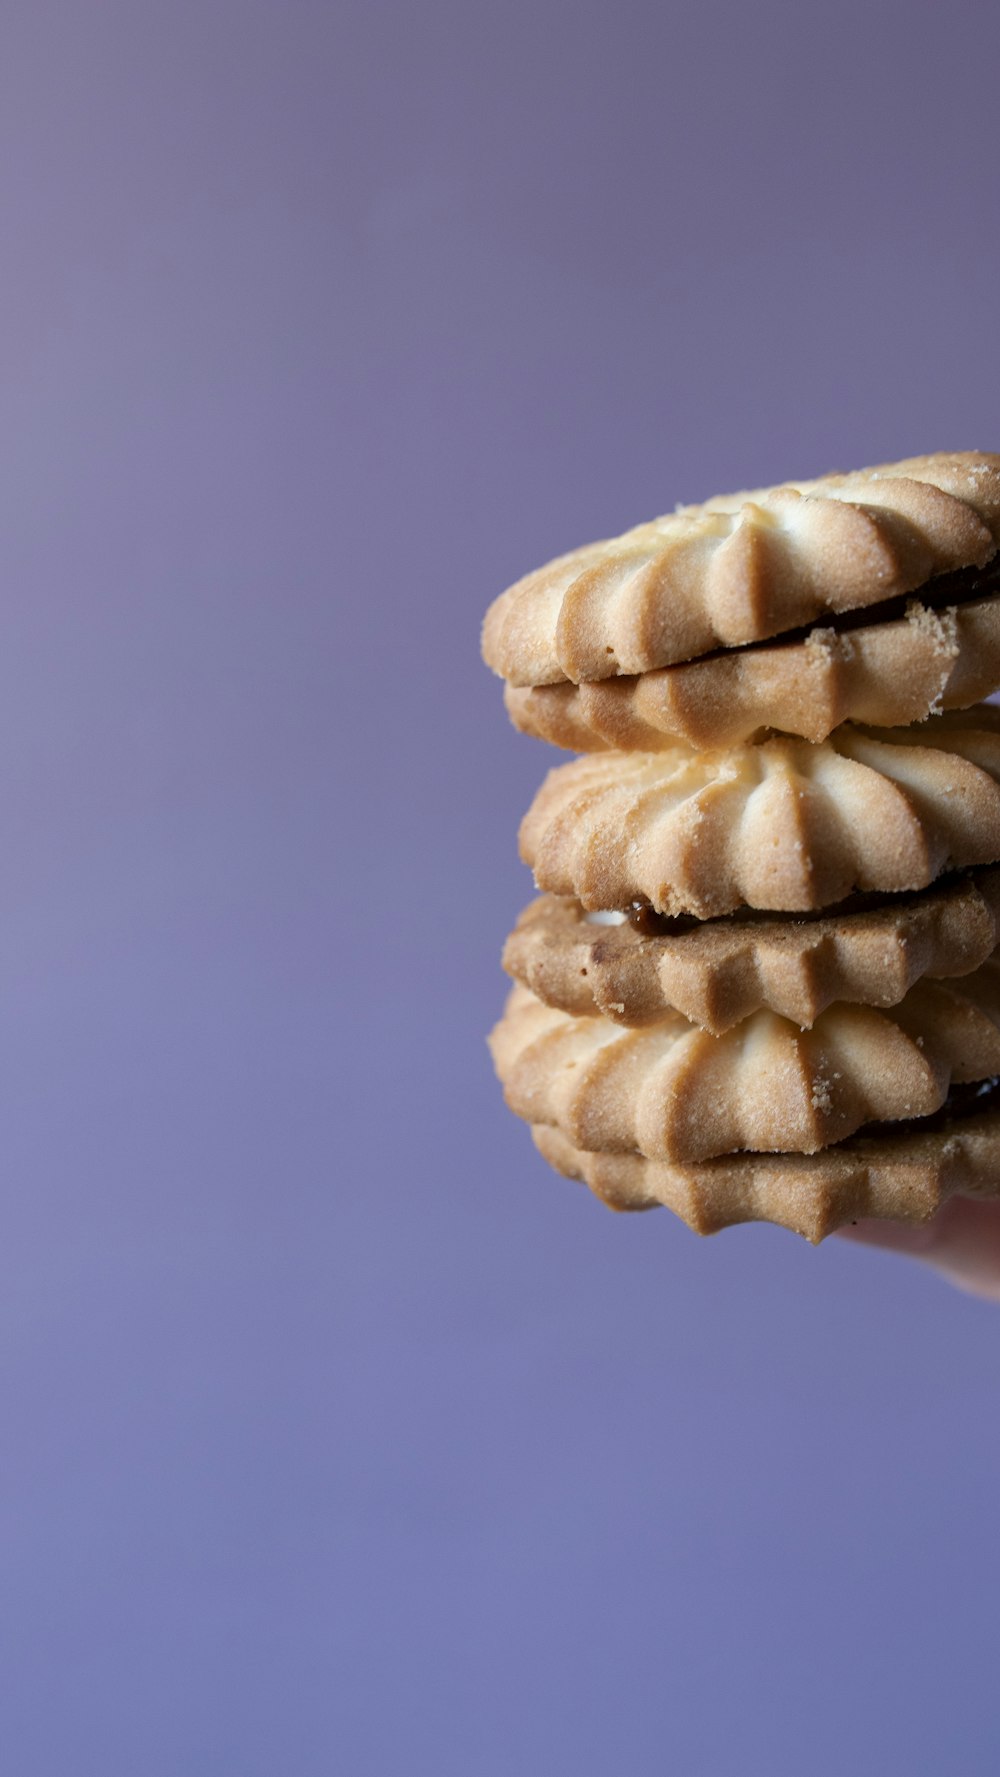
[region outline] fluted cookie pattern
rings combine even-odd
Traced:
[[[735,651],[630,677],[529,687],[505,686],[505,704],[516,728],[571,750],[655,750],[679,743],[709,749],[743,743],[768,728],[819,743],[845,720],[888,726],[921,722],[939,710],[964,708],[989,695],[1000,681],[1000,596],[935,611],[913,600],[903,618],[840,632],[816,627],[803,641]]]
[[[517,984],[489,1042],[510,1109],[533,1125],[552,1124],[580,1150],[642,1154],[648,1158],[692,1162],[743,1150],[810,1153],[846,1137],[868,1122],[929,1116],[943,1104],[952,1082],[975,1081],[1000,1072],[1000,963],[990,962],[958,983],[919,982],[893,1011],[836,1004],[807,1032],[770,1012],[759,1012],[722,1036],[714,1036],[674,1014],[642,1029],[624,1029],[601,1017],[576,1017],[546,1006]]]
[[[853,1139],[810,1156],[741,1154],[688,1166],[633,1156],[581,1152],[555,1128],[540,1126],[531,1132],[544,1159],[565,1176],[584,1182],[606,1205],[617,1210],[643,1210],[664,1205],[678,1215],[693,1231],[704,1236],[741,1222],[762,1221],[782,1226],[815,1243],[850,1222],[867,1216],[919,1222],[929,1219],[951,1194],[995,1197],[1000,1191],[1000,1113],[993,1111],[931,1132]]]
[[[520,827],[521,854],[542,890],[578,898],[587,909],[620,908],[643,898],[660,912],[711,918],[742,906],[796,912],[832,906],[855,890],[906,892],[925,887],[946,870],[993,862],[1000,858],[1000,711],[982,704],[970,711],[937,716],[916,729],[870,729],[844,724],[820,745],[783,738],[704,754],[677,747],[650,754],[613,752],[588,755],[550,772]]]
[[[916,458],[870,470],[718,498],[638,526],[620,537],[575,550],[523,578],[494,601],[484,622],[483,651],[487,663],[514,686],[532,686],[643,673],[727,647],[758,641],[811,622],[822,614],[850,610],[916,589],[939,574],[988,562],[1000,546],[1000,456],[958,453]]]
[[[671,1010],[718,1035],[759,1010],[770,1009],[806,1028],[835,1000],[881,1007],[897,1004],[920,977],[963,977],[988,959],[1000,943],[1000,869],[985,869],[941,888],[870,911],[846,912],[809,920],[722,919],[677,932],[645,937],[628,923],[592,925],[578,902],[547,896],[534,901],[521,916],[504,949],[504,968],[547,1004],[578,1015],[599,1014],[629,1027],[655,1023]]]

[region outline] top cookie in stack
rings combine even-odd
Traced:
[[[507,680],[506,701],[517,726],[587,755],[550,773],[522,826],[522,852],[547,896],[525,911],[504,957],[518,983],[491,1043],[510,1104],[530,1121],[544,1154],[620,1208],[668,1202],[702,1232],[750,1216],[779,1221],[815,1238],[858,1214],[928,1215],[947,1192],[989,1189],[1000,1173],[1000,1114],[989,1095],[1000,1056],[1000,872],[984,868],[1000,860],[1000,713],[976,704],[1000,685],[1000,457],[961,452],[713,500],[571,554],[520,581],[492,605],[484,626],[484,657]]]

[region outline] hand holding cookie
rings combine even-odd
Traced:
[[[1000,1303],[1000,1203],[955,1195],[926,1223],[867,1220],[846,1226],[838,1231],[844,1237],[924,1262],[962,1292]]]
[[[520,581],[492,605],[484,626],[484,657],[506,680],[506,704],[516,726],[584,755],[550,773],[521,826],[521,851],[544,895],[523,913],[503,955],[516,986],[490,1044],[506,1096],[551,1164],[621,1210],[666,1204],[704,1234],[743,1219],[772,1220],[814,1240],[877,1217],[879,1243],[917,1250],[971,1288],[1000,1279],[1000,1207],[981,1201],[1000,1193],[1000,869],[1000,712],[980,702],[1000,686],[1000,457],[959,452],[709,501],[571,554]]]

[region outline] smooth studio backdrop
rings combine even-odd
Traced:
[[[882,1254],[751,1227],[701,1243],[666,1213],[619,1219],[544,1167],[493,1083],[483,1040],[505,993],[497,953],[531,886],[516,856],[516,823],[555,754],[512,733],[477,651],[481,612],[506,582],[557,552],[712,492],[943,448],[1000,448],[995,339],[1000,283],[996,103],[1000,15],[982,4],[464,4],[299,0],[13,0],[0,43],[0,1156],[0,1684],[5,1768],[20,1777],[653,1777],[941,1777],[996,1772],[1000,1312]]]

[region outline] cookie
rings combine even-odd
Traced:
[[[654,1025],[628,1029],[599,1016],[579,1017],[546,1006],[518,983],[489,1042],[510,1109],[530,1123],[556,1125],[573,1145],[588,1151],[638,1152],[649,1158],[693,1162],[742,1150],[810,1153],[844,1139],[869,1121],[926,1117],[941,1107],[951,1085],[1000,1073],[1000,960],[992,960],[957,982],[921,981],[890,1011],[840,1003],[825,1010],[808,1032],[771,1012],[759,1012],[717,1037],[671,1012]]]
[[[654,753],[592,753],[550,772],[521,825],[520,850],[540,889],[579,899],[587,910],[622,908],[645,899],[657,912],[712,918],[741,906],[795,912],[832,906],[854,891],[906,892],[927,886],[945,871],[1000,860],[1000,710],[983,705],[931,718],[917,729],[871,729],[844,724],[819,745],[781,737],[742,747],[699,753],[679,746]]]
[[[622,536],[575,550],[520,580],[489,607],[482,634],[486,662],[513,685],[528,686],[638,674],[792,631],[825,615],[873,605],[923,587],[935,577],[961,568],[986,566],[1000,546],[1000,457],[972,452],[921,457],[857,472],[717,498],[639,526]]]
[[[830,1004],[840,1000],[878,1007],[895,1005],[918,979],[964,976],[985,961],[1000,943],[1000,867],[951,879],[920,894],[888,898],[878,907],[851,908],[797,919],[762,915],[728,916],[710,922],[662,921],[663,930],[645,933],[623,915],[606,915],[595,925],[578,902],[545,895],[523,912],[503,951],[504,968],[546,1004],[577,1015],[600,1014],[628,1027],[654,1023],[671,1010],[717,1035],[761,1009],[769,1009],[808,1029]]]
[[[707,659],[630,676],[583,683],[505,688],[505,703],[514,725],[524,732],[577,752],[613,748],[650,751],[676,744],[710,749],[738,744],[773,729],[819,743],[844,721],[890,726],[914,724],[943,709],[965,709],[1000,687],[1000,566],[992,565],[974,578],[977,586],[995,585],[993,595],[935,608],[912,599],[895,620],[842,629],[814,627],[802,640],[730,650]],[[962,576],[947,576],[941,583],[953,587]]]
[[[911,1124],[898,1134],[859,1136],[810,1156],[742,1154],[690,1166],[648,1160],[638,1156],[583,1153],[554,1128],[539,1127],[531,1131],[541,1154],[558,1172],[587,1184],[608,1206],[620,1211],[667,1206],[698,1234],[710,1234],[736,1223],[761,1220],[782,1226],[816,1243],[851,1221],[871,1217],[921,1222],[929,1219],[948,1197],[955,1194],[995,1197],[1000,1191],[1000,1110],[977,1115],[930,1120],[925,1130]]]

